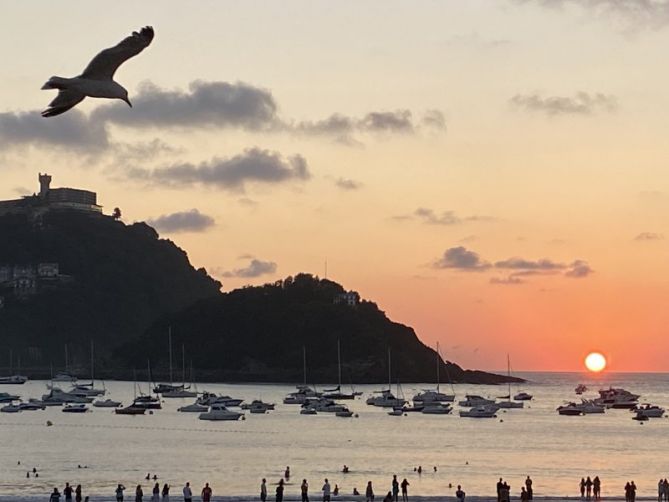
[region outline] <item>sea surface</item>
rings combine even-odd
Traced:
[[[265,415],[247,415],[242,422],[211,422],[198,420],[197,414],[177,412],[177,408],[194,399],[164,399],[163,409],[144,416],[121,416],[101,407],[83,415],[62,413],[60,407],[16,414],[0,413],[0,495],[45,495],[56,486],[62,488],[65,482],[83,485],[86,493],[111,494],[119,482],[130,488],[142,483],[147,493],[146,473],[157,474],[160,482],[174,485],[177,495],[187,479],[197,490],[208,481],[217,495],[244,496],[257,494],[261,477],[268,478],[270,495],[288,465],[292,474],[285,494],[297,496],[302,478],[309,480],[313,496],[319,493],[324,477],[349,495],[355,486],[362,494],[369,479],[379,496],[389,489],[392,473],[409,480],[409,494],[428,496],[453,494],[449,484],[462,484],[468,495],[493,495],[498,477],[506,478],[516,496],[526,475],[533,477],[536,496],[577,496],[580,477],[598,475],[602,481],[602,496],[621,496],[626,480],[635,480],[640,495],[653,496],[659,477],[669,477],[669,418],[653,419],[640,425],[628,410],[607,410],[606,414],[575,417],[558,416],[556,408],[568,400],[575,400],[574,386],[582,382],[590,388],[584,397],[596,397],[598,389],[614,385],[642,395],[641,402],[650,402],[669,409],[669,374],[637,374],[517,373],[530,382],[510,388],[512,393],[524,390],[535,396],[525,409],[499,411],[497,419],[464,419],[455,414],[445,416],[414,413],[400,417],[389,416],[386,410],[365,405],[366,397],[381,386],[360,385],[355,388],[365,394],[354,401],[343,401],[359,416],[347,419],[324,413],[315,416],[299,415],[299,406],[281,404],[284,396],[295,389],[292,385],[197,384],[198,389],[250,400],[257,399],[277,403],[276,410]],[[507,394],[507,386],[455,385],[456,401],[470,393],[493,397]],[[26,400],[46,393],[46,381],[30,381],[24,385],[0,387],[0,391],[20,394]],[[107,381],[107,396],[129,404],[133,396],[133,382]],[[400,392],[409,399],[420,389],[435,385],[403,385]],[[25,476],[35,466],[40,477]],[[341,472],[344,463],[351,469],[347,475]],[[413,470],[420,465],[423,469],[421,476]],[[140,383],[145,392],[149,385]]]

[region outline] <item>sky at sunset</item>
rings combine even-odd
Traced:
[[[192,265],[205,268],[229,290],[307,272],[328,277],[376,302],[394,320],[412,326],[426,344],[440,343],[443,357],[470,368],[505,369],[507,351],[515,370],[582,370],[582,359],[590,350],[602,350],[614,371],[666,371],[669,367],[669,264],[666,241],[669,236],[669,74],[666,63],[669,40],[669,2],[658,0],[512,0],[332,2],[171,2],[114,2],[103,5],[95,2],[10,2],[3,4],[0,37],[0,199],[11,199],[38,191],[37,172],[51,173],[54,185],[93,189],[107,214],[119,206],[125,222],[147,221],[188,252]],[[39,114],[56,94],[39,89],[50,76],[77,76],[96,53],[147,24],[156,28],[154,43],[119,69],[114,78],[128,89],[133,109],[122,102],[88,99],[64,115],[46,119]]]

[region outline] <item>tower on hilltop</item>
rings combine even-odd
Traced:
[[[43,174],[39,173],[39,178],[40,188],[39,197],[45,198],[50,189],[50,185],[52,178],[49,174]]]

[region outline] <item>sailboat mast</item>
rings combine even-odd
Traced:
[[[10,347],[9,352],[9,357],[10,375],[14,374],[13,373],[13,351]]]
[[[185,347],[183,343],[182,345],[182,380],[184,388],[185,388]]]
[[[93,387],[94,379],[94,343],[92,339],[90,344],[91,358],[91,384]]]
[[[65,370],[67,374],[69,371],[68,353],[67,342],[64,347],[65,357]]]
[[[508,385],[508,398],[509,402],[511,400],[511,396],[510,394],[511,390],[510,371],[510,358],[508,352],[507,354],[507,365]]]
[[[338,385],[340,389],[341,387],[341,362],[340,345],[340,341],[339,338],[337,343],[338,353]]]
[[[307,379],[306,360],[306,348],[303,344],[303,383],[305,387],[307,384]]]
[[[169,370],[170,382],[172,385],[173,381],[172,358],[172,333],[171,326],[169,326],[168,331],[169,354]]]
[[[389,388],[389,392],[391,389],[391,383],[392,385],[391,376],[391,350],[389,346],[388,348],[388,374]]]
[[[440,363],[439,346],[439,342],[437,342],[436,346],[437,358],[436,356],[437,372],[437,392],[441,391],[440,390],[440,378],[439,369]]]

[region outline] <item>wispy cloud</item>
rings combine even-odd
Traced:
[[[440,258],[433,263],[433,268],[442,269],[455,269],[467,271],[483,271],[489,269],[491,265],[481,259],[477,253],[469,250],[462,246],[457,246],[446,250],[441,258]]]
[[[150,170],[146,169],[134,169],[129,172],[129,178],[172,187],[198,185],[237,191],[243,191],[247,184],[277,184],[292,181],[301,181],[309,179],[310,175],[306,161],[300,154],[284,159],[279,153],[257,148],[252,148],[239,155],[227,159],[215,158],[208,162],[203,162],[199,164],[185,163],[171,165]]]
[[[510,103],[516,108],[531,112],[542,113],[549,116],[568,115],[591,115],[600,112],[614,112],[618,107],[616,98],[612,96],[599,93],[578,92],[572,96],[542,96],[538,94],[517,94],[510,99]]]
[[[154,219],[150,219],[146,222],[155,228],[160,232],[169,233],[203,232],[215,225],[215,219],[205,214],[201,213],[196,209],[192,209],[184,212],[177,212],[160,216]]]
[[[661,234],[652,232],[642,232],[635,236],[634,239],[636,241],[652,241],[663,240],[665,235]]]
[[[346,191],[351,191],[360,189],[363,185],[359,182],[351,179],[343,178],[339,178],[335,181],[335,185],[339,188]]]
[[[439,225],[448,226],[461,224],[467,222],[490,221],[495,221],[494,217],[478,215],[473,215],[461,217],[454,212],[456,211],[448,210],[438,213],[429,208],[421,207],[415,210],[412,214],[394,216],[392,219],[399,221],[414,220],[418,220],[424,223],[432,225]]]
[[[247,266],[229,271],[224,271],[220,273],[221,276],[231,278],[235,277],[238,278],[254,278],[275,273],[278,268],[276,262],[258,260],[260,259],[252,258]]]

